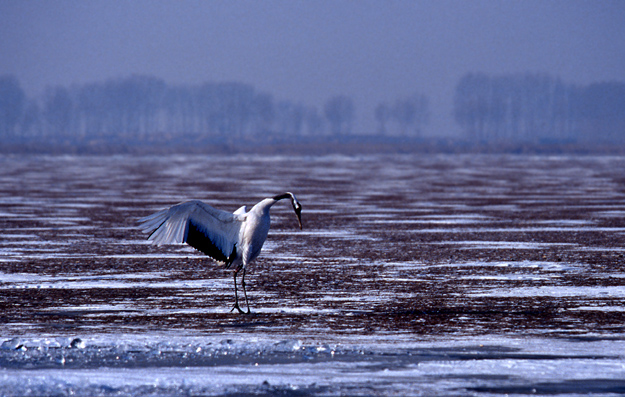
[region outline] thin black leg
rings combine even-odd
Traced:
[[[235,299],[235,303],[232,309],[231,308],[231,312],[236,309],[237,309],[239,313],[245,313],[240,307],[238,303],[238,299],[237,288],[236,278],[238,271],[239,270],[235,270],[233,274],[234,274],[234,281]],[[249,311],[249,306],[248,309]]]
[[[243,272],[241,282],[243,289],[246,303],[247,309],[247,314],[249,314],[251,313],[249,305],[248,298],[246,293],[245,280],[246,269],[244,268],[243,267]]]

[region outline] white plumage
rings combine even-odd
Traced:
[[[149,235],[148,239],[159,245],[166,244],[177,244],[186,243],[216,260],[224,263],[227,269],[234,265],[235,304],[233,308],[244,314],[239,306],[236,282],[237,273],[242,270],[242,284],[249,314],[250,311],[245,288],[245,267],[258,256],[266,239],[270,226],[270,219],[269,210],[277,202],[283,199],[290,198],[301,229],[301,205],[291,192],[286,193],[262,200],[248,212],[245,206],[232,213],[217,209],[198,200],[184,202],[160,211],[139,220],[141,229]]]

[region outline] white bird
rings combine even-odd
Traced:
[[[258,203],[248,212],[245,205],[233,213],[226,212],[215,208],[198,200],[184,202],[160,211],[139,220],[140,226],[144,233],[149,233],[148,239],[159,245],[166,244],[177,244],[186,243],[216,260],[225,264],[226,268],[234,267],[235,304],[232,310],[236,309],[241,313],[246,313],[239,307],[236,280],[238,272],[242,271],[241,281],[247,306],[247,313],[251,313],[245,287],[245,275],[246,267],[258,256],[267,237],[270,226],[270,208],[280,200],[290,198],[294,210],[297,217],[300,229],[302,229],[301,216],[302,206],[292,193],[288,192],[271,198],[264,199]]]

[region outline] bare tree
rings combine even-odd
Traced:
[[[391,109],[387,103],[381,103],[376,106],[375,111],[375,118],[378,123],[378,135],[387,135],[387,124],[392,117],[392,113]]]
[[[330,98],[325,104],[324,109],[324,114],[331,125],[332,131],[335,135],[341,135],[352,132],[351,131],[355,115],[355,108],[353,100],[349,97],[344,95],[339,95]]]
[[[409,97],[398,99],[395,103],[391,111],[394,118],[400,125],[402,135],[408,135],[408,131],[412,130],[416,136],[421,135],[423,127],[427,123],[429,115],[428,108],[428,100],[424,95],[416,94]]]
[[[26,102],[26,97],[17,79],[13,76],[0,76],[0,136],[7,138],[16,136],[17,127],[23,115]]]

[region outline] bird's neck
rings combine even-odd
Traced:
[[[274,198],[266,198],[255,205],[252,210],[257,211],[260,213],[268,213],[270,208],[278,201]]]
[[[273,200],[278,201],[283,199],[292,198],[292,196],[291,194],[287,192],[273,197]]]

